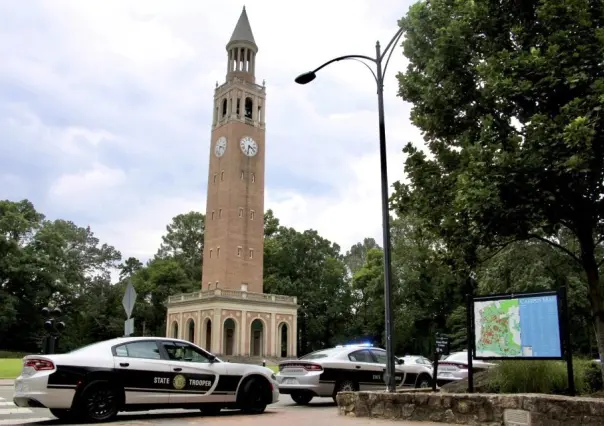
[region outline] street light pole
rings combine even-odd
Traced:
[[[400,28],[396,33],[382,53],[380,43],[376,42],[376,58],[363,55],[347,55],[338,57],[326,62],[314,70],[300,75],[294,80],[299,84],[306,84],[314,80],[318,71],[334,62],[351,59],[361,62],[371,71],[377,86],[378,108],[379,145],[380,153],[381,196],[383,229],[384,263],[384,296],[386,347],[387,359],[385,381],[388,392],[396,392],[395,361],[394,349],[392,337],[393,333],[391,254],[390,227],[387,162],[385,124],[384,101],[383,95],[384,75],[389,61],[395,46],[402,35],[404,29]],[[364,60],[372,62],[376,67],[375,72]],[[385,65],[382,63],[386,59]]]

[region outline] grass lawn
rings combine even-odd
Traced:
[[[0,358],[0,379],[13,379],[17,377],[20,373],[23,365],[22,359]]]
[[[267,365],[267,368],[271,369],[274,373],[280,372],[279,371],[279,367],[277,366],[273,366]]]

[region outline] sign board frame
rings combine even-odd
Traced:
[[[486,296],[474,297],[471,304],[472,330],[471,337],[472,355],[474,359],[488,361],[519,360],[565,360],[564,330],[565,332],[564,321],[565,313],[562,308],[563,302],[563,298],[559,291],[546,291],[544,292],[530,292],[503,294],[497,294]],[[515,299],[523,299],[541,297],[550,297],[553,296],[556,298],[556,306],[558,317],[558,323],[560,356],[556,357],[543,357],[517,356],[503,357],[477,356],[476,349],[475,321],[474,314],[474,307],[476,302],[499,301]]]

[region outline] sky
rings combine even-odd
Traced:
[[[220,1],[169,0],[32,0],[25,2],[0,2],[0,149],[0,199],[28,199],[50,219],[69,219],[81,226],[90,226],[101,242],[111,244],[121,251],[124,260],[131,255],[145,261],[156,253],[167,225],[175,215],[192,211],[205,212],[213,96],[216,83],[223,84],[226,73],[226,45],[245,4],[259,52],[256,59],[256,80],[266,82],[266,209],[272,209],[283,225],[302,230],[313,229],[345,249],[369,236],[381,243],[380,180],[376,85],[368,69],[353,61],[338,62],[321,71],[314,82],[305,86],[294,84],[294,77],[334,57],[346,54],[374,54],[377,39],[385,46],[398,29],[397,21],[407,13],[411,0],[308,0],[293,7],[292,3],[274,0]],[[409,121],[411,106],[398,97],[396,74],[407,66],[400,46],[396,47],[386,71],[385,100],[389,178],[390,183],[404,178],[402,149],[408,141],[421,145],[421,134]]]

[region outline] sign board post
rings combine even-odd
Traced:
[[[122,303],[127,316],[124,326],[124,335],[127,337],[134,333],[134,320],[130,318],[136,301],[137,294],[131,282],[129,282],[126,288]]]
[[[448,355],[449,353],[450,340],[448,336],[440,333],[436,333],[435,338],[434,362],[433,377],[432,388],[435,393],[437,389],[438,365],[441,355]]]

